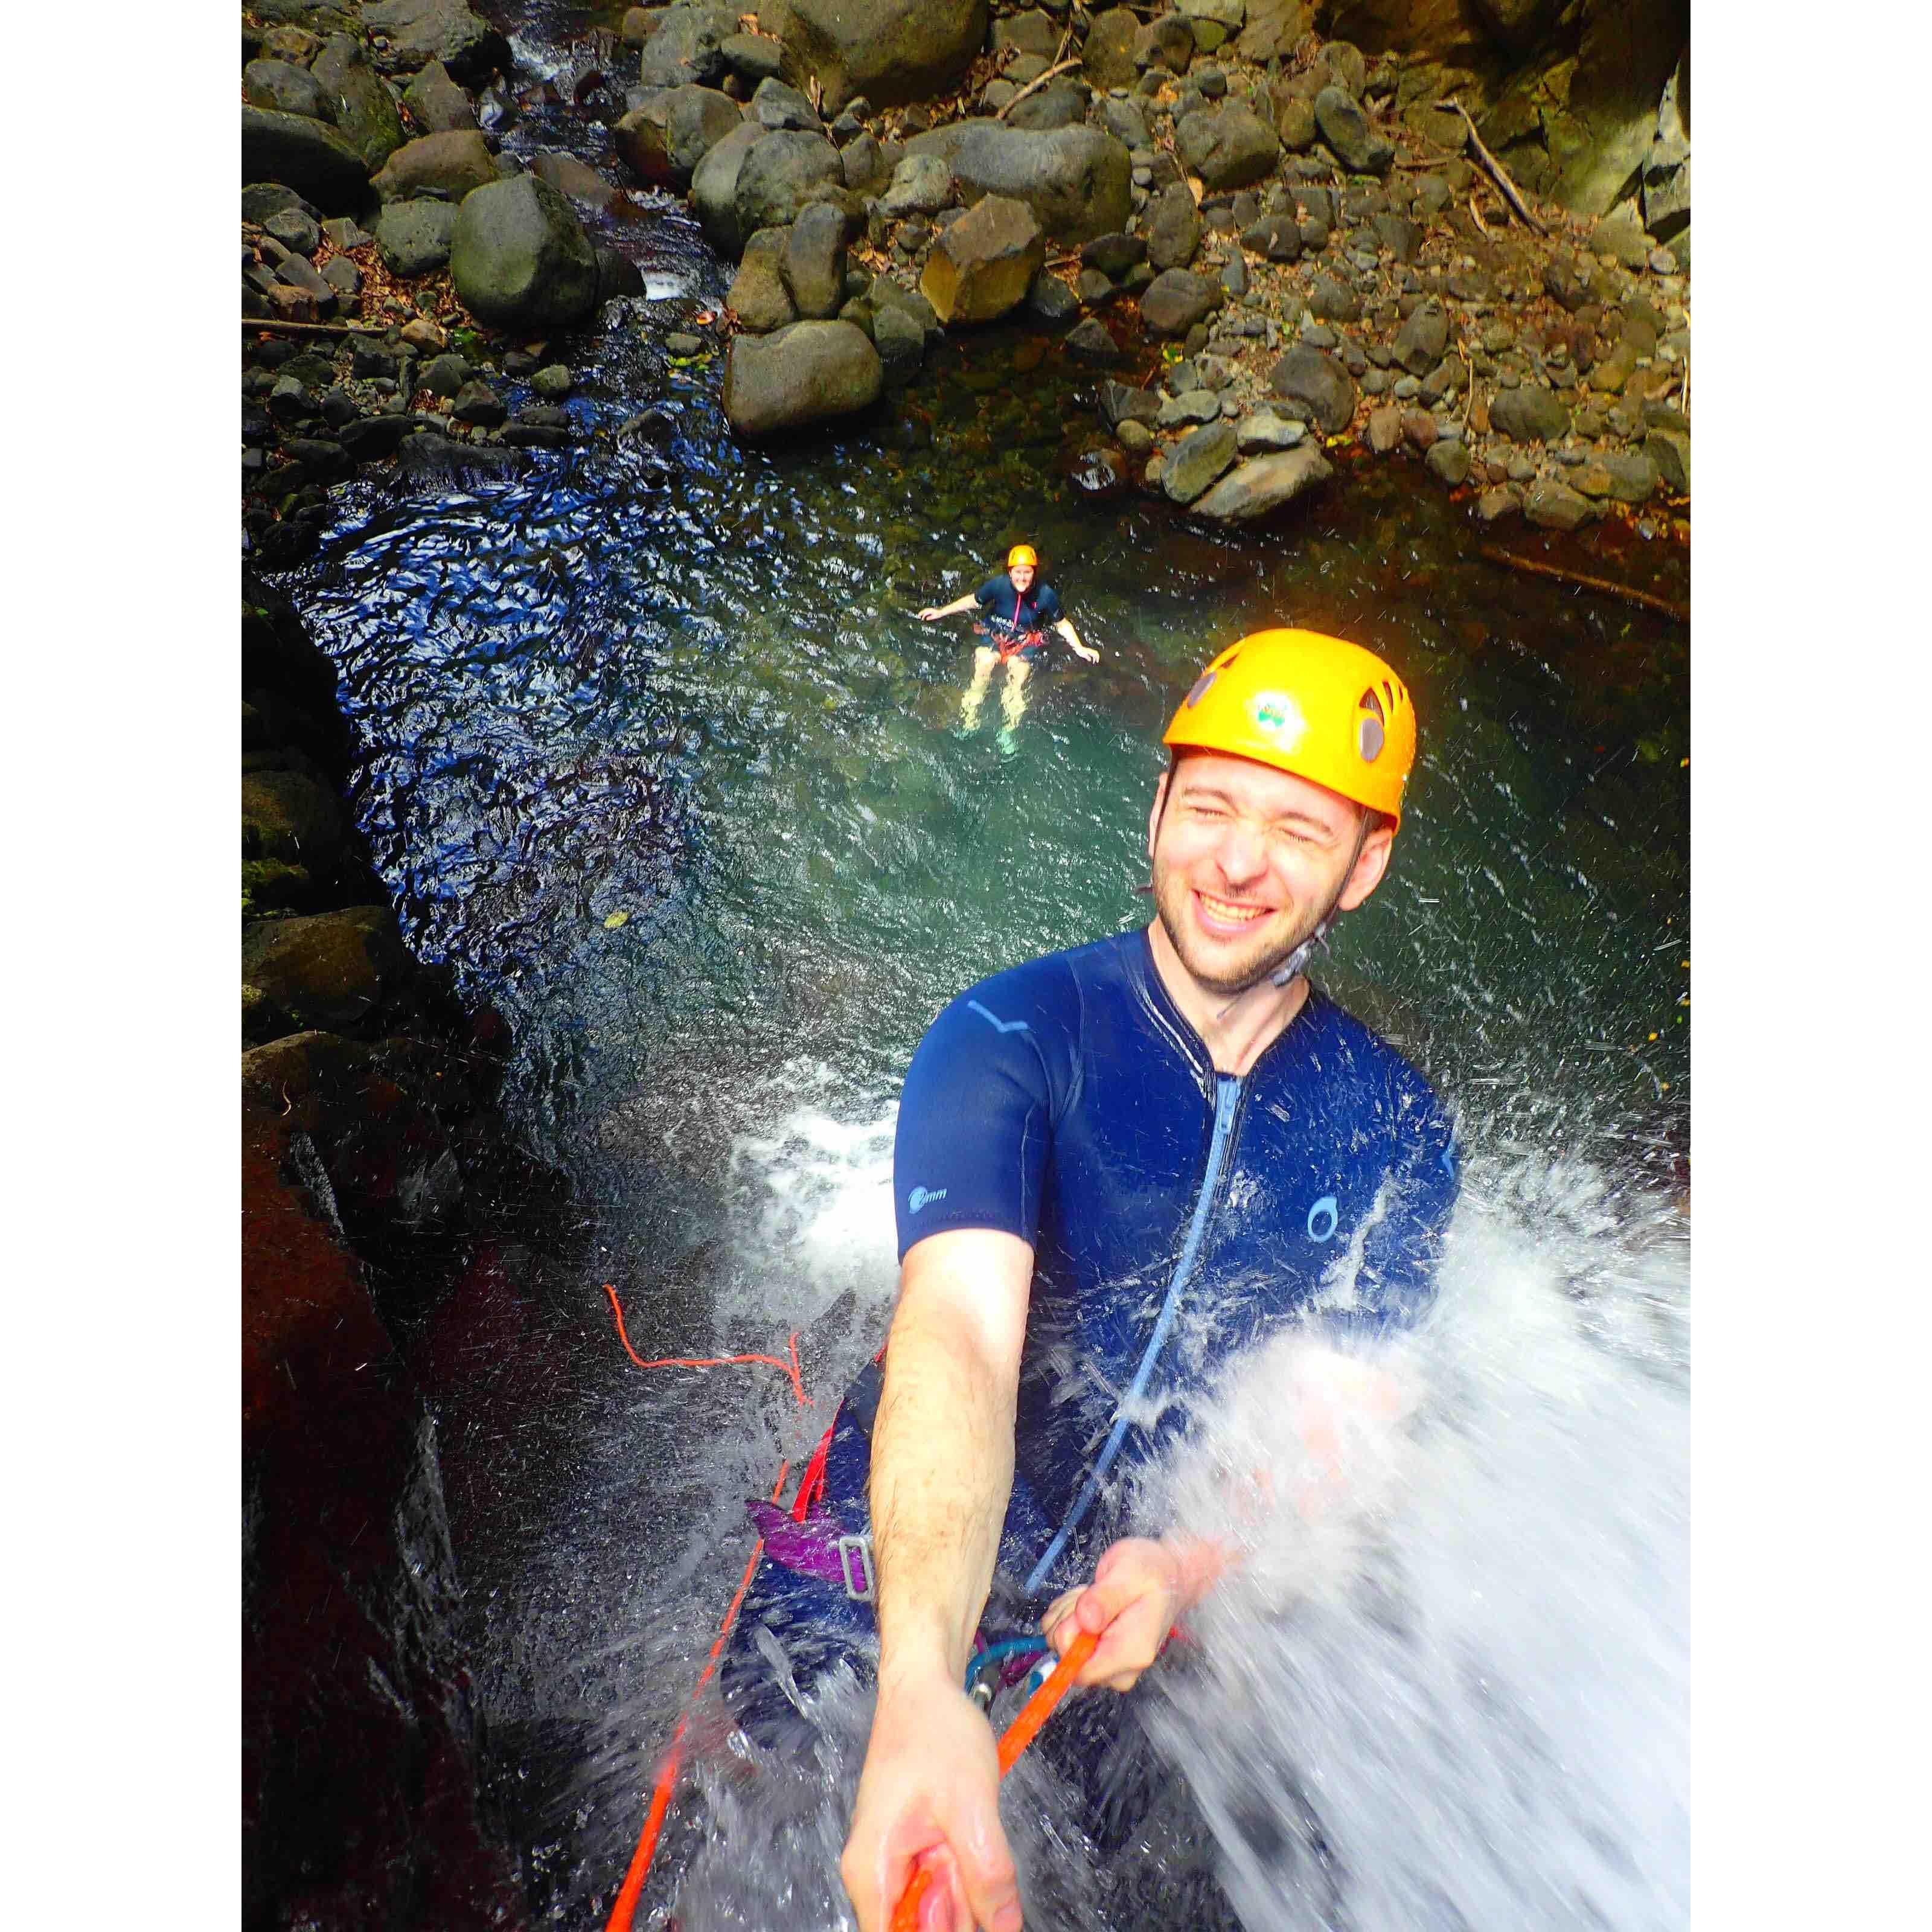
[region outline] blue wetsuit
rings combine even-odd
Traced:
[[[1431,1298],[1433,1264],[1458,1186],[1450,1129],[1426,1081],[1393,1048],[1312,986],[1301,1010],[1244,1077],[1222,1076],[1160,980],[1145,932],[1138,930],[1024,964],[979,983],[942,1011],[915,1054],[904,1084],[894,1160],[899,1251],[948,1229],[1004,1229],[1032,1244],[1036,1262],[1016,1411],[1015,1479],[984,1629],[989,1638],[1030,1630],[1052,1594],[1088,1577],[1107,1545],[1124,1532],[1132,1473],[1186,1425],[1190,1400],[1237,1352],[1297,1323],[1369,1335],[1414,1322]],[[746,1600],[724,1672],[728,1694],[745,1691],[757,1673],[758,1624],[768,1626],[801,1685],[872,1626],[869,1603],[766,1561]],[[865,1531],[875,1367],[841,1405],[828,1456],[825,1501],[850,1535]]]
[[[1036,580],[1023,596],[1007,574],[1004,572],[988,580],[975,592],[975,601],[983,614],[989,641],[1005,656],[1018,655],[1029,661],[1042,655],[1045,644],[1044,632],[1064,616],[1058,596],[1052,586]]]

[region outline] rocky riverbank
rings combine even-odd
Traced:
[[[1096,465],[1204,518],[1258,517],[1330,476],[1336,453],[1421,464],[1485,522],[1516,516],[1561,530],[1616,514],[1654,533],[1687,514],[1690,476],[1688,57],[1661,2],[1628,10],[1620,43],[1592,8],[1483,4],[1460,40],[1410,10],[1269,0],[1180,0],[1168,8],[782,0],[756,16],[690,4],[629,9],[577,94],[608,131],[626,185],[682,192],[734,274],[727,313],[668,315],[687,355],[723,346],[723,405],[741,436],[809,430],[913,385],[939,332],[1005,320],[1037,329],[1096,377]],[[636,267],[584,226],[621,187],[568,153],[539,152],[526,172],[480,124],[500,101],[509,44],[458,0],[384,0],[358,10],[266,0],[244,16],[244,320],[255,323],[244,371],[244,530],[269,560],[298,550],[334,481],[369,460],[495,464],[582,438],[570,368],[550,341],[641,287]],[[1588,118],[1592,58],[1647,106]],[[1524,185],[1538,179],[1602,207],[1565,209]],[[1312,29],[1360,20],[1376,52]]]

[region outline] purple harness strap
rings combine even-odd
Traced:
[[[844,1534],[837,1516],[821,1505],[811,1509],[802,1522],[794,1520],[788,1510],[763,1499],[747,1499],[746,1508],[764,1541],[766,1554],[794,1571],[840,1586],[851,1600],[869,1603],[874,1594],[870,1536]]]

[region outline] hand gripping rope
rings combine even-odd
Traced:
[[[1046,1722],[1091,1655],[1098,1641],[1098,1633],[1082,1630],[1042,1686],[1034,1694],[998,1741],[998,1752],[999,1775],[1004,1778]],[[921,1904],[930,1886],[934,1868],[929,1862],[916,1866],[890,1921],[890,1932],[917,1932]]]

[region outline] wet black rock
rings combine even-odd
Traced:
[[[242,112],[242,176],[244,183],[274,183],[293,188],[312,202],[318,212],[355,212],[368,197],[368,172],[359,154],[332,127],[308,117],[244,106]]]
[[[916,318],[908,310],[889,302],[872,311],[871,335],[881,363],[885,384],[893,388],[902,387],[915,378],[922,365],[926,334]]]
[[[1097,318],[1089,316],[1070,329],[1064,341],[1067,353],[1080,361],[1093,365],[1112,366],[1125,359],[1110,332]]]
[[[1077,295],[1054,275],[1043,272],[1036,278],[1027,297],[1026,311],[1032,319],[1052,326],[1066,323],[1079,314],[1080,304]]]
[[[439,60],[453,77],[467,86],[480,86],[494,74],[508,70],[512,61],[508,43],[500,32],[459,0],[378,0],[378,4],[364,3],[361,14],[362,25],[388,40],[389,58],[405,71]]]

